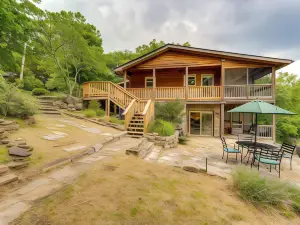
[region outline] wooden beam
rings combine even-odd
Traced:
[[[156,71],[154,67],[153,72],[153,85],[152,98],[155,99],[156,95],[155,91],[156,89]]]
[[[223,101],[224,97],[224,93],[225,77],[225,70],[224,65],[225,59],[222,59],[221,62],[221,98]]]
[[[189,75],[188,68],[190,67],[186,67],[185,70],[185,96],[187,100],[188,98],[188,73]]]
[[[276,99],[276,68],[274,67],[272,67],[272,97],[275,101]]]
[[[124,72],[123,80],[124,84],[124,88],[126,89],[126,85],[127,75],[127,71]]]
[[[114,115],[117,115],[117,106],[118,105],[114,104]]]
[[[274,143],[276,143],[276,116],[274,113],[272,116],[272,124],[273,122],[272,126],[273,124],[272,131],[272,138]]]
[[[224,104],[221,104],[220,111],[221,109],[220,116],[220,135],[221,137],[224,136]]]

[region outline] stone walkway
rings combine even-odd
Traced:
[[[0,225],[5,225],[17,218],[24,212],[28,210],[36,201],[46,197],[55,192],[64,186],[64,185],[73,183],[80,175],[90,169],[93,164],[99,161],[105,160],[110,157],[114,154],[121,151],[125,153],[127,149],[132,147],[136,144],[130,137],[124,137],[119,140],[115,142],[105,145],[100,151],[93,154],[80,159],[80,160],[66,166],[57,170],[50,172],[29,182],[18,189],[16,189],[9,193],[5,195],[3,199],[0,200]]]

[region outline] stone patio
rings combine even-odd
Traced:
[[[206,170],[206,158],[207,160],[207,174],[214,175],[224,178],[228,178],[233,170],[238,166],[245,166],[250,168],[250,162],[246,164],[247,159],[243,159],[243,163],[240,162],[240,158],[239,154],[237,162],[235,154],[229,154],[228,163],[226,163],[226,154],[223,160],[222,157],[222,145],[219,138],[211,137],[189,137],[186,145],[178,145],[178,147],[161,151],[157,161],[159,163],[164,163],[169,165],[184,168],[192,164],[200,170]],[[294,183],[300,186],[300,159],[296,154],[293,158],[293,169],[290,171],[288,159],[283,159],[281,166],[281,180],[283,180]],[[278,174],[272,167],[272,172],[270,173],[267,167],[261,166],[260,171],[261,174],[278,179]],[[226,138],[226,141],[229,146],[233,147],[236,140],[233,136]],[[260,142],[272,143],[272,140],[261,139]],[[253,171],[257,171],[257,167],[253,167]],[[246,152],[244,152],[245,157]]]

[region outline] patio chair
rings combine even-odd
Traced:
[[[281,145],[281,149],[280,149],[283,153],[283,158],[289,158],[290,160],[290,170],[292,170],[292,159],[294,152],[296,148],[296,145],[292,145],[285,143],[284,143]]]
[[[259,171],[260,166],[260,162],[261,163],[269,165],[270,173],[273,165],[275,166],[275,170],[279,173],[279,179],[280,177],[280,168],[282,156],[283,156],[283,152],[280,150],[261,149],[260,151],[254,153],[254,157],[253,162],[251,165],[251,168],[253,164],[254,165],[255,160],[259,161],[257,166]],[[278,165],[279,167],[278,172],[276,169]]]
[[[228,155],[229,153],[233,153],[236,154],[236,161],[237,159],[237,155],[238,153],[241,154],[241,163],[242,161],[242,155],[240,150],[235,148],[235,146],[234,144],[234,148],[232,148],[228,147],[224,137],[221,137],[221,139],[223,147],[223,154],[222,159],[224,158],[224,154],[225,152],[227,153],[226,164],[228,160]]]
[[[238,141],[251,141],[251,143],[254,139],[254,136],[251,134],[239,134],[238,137]],[[247,152],[244,158],[246,158],[248,154],[248,158],[247,163],[249,162],[250,156],[252,152],[253,154],[254,150],[255,149],[250,148],[247,146],[242,145],[238,145],[238,149],[240,149],[241,146],[242,150],[243,153],[243,149],[246,148],[247,150]]]

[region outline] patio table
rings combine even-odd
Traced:
[[[245,141],[237,141],[235,142],[238,146],[239,145],[243,146],[248,147],[248,150],[251,148],[255,150],[258,149],[265,149],[272,150],[277,148],[278,147],[270,144],[268,144],[259,142]],[[245,157],[242,158],[246,158],[248,154],[248,151]],[[253,153],[254,155],[254,151],[252,152],[249,151],[249,153]],[[247,162],[248,164],[249,159],[249,157]],[[243,151],[242,154],[243,156]],[[250,158],[250,155],[249,156]]]

